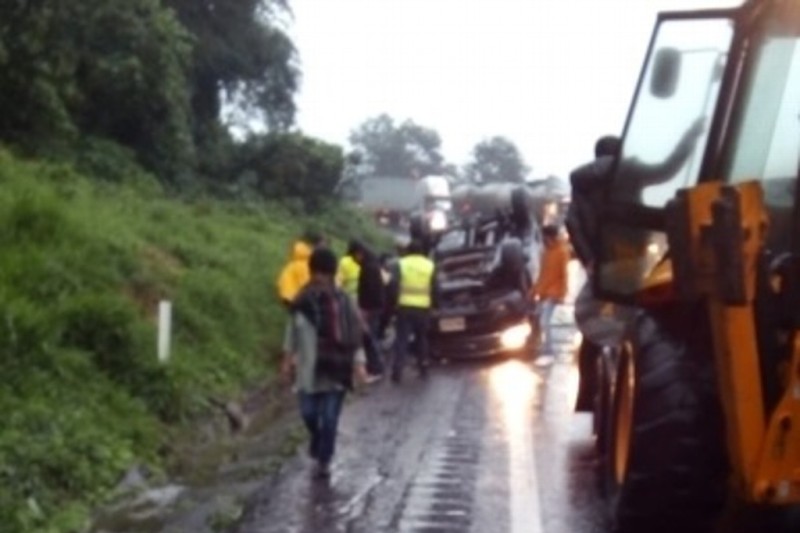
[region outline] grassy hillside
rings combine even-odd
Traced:
[[[20,161],[0,150],[0,376],[0,408],[5,416],[0,434],[0,531],[77,531],[85,521],[87,511],[135,460],[159,466],[164,425],[182,424],[210,408],[209,397],[226,397],[271,374],[284,316],[274,297],[274,281],[292,238],[310,224],[345,237],[366,227],[354,214],[330,209],[312,221],[294,216],[282,205],[227,203],[212,200],[180,201],[167,198],[154,182],[142,177],[128,185],[102,183],[84,178],[69,167]],[[173,301],[173,356],[167,365],[157,363],[155,314],[161,298]]]

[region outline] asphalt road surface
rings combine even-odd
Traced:
[[[559,325],[557,339],[559,357],[551,366],[538,368],[532,358],[488,361],[476,363],[454,361],[434,368],[426,380],[411,371],[399,386],[388,382],[372,385],[365,394],[352,397],[342,415],[337,453],[329,481],[314,480],[311,464],[300,446],[297,455],[276,479],[253,494],[239,522],[228,530],[232,533],[368,533],[383,532],[456,533],[599,533],[607,531],[602,505],[593,481],[594,458],[590,416],[572,412],[577,387],[577,370],[572,356],[578,341],[572,321],[572,306],[566,305],[557,311]],[[573,279],[573,291],[582,282],[577,270]]]
[[[313,479],[311,461],[305,456],[306,444],[295,437],[305,436],[293,405],[286,409],[285,400],[294,401],[288,391],[278,392],[282,400],[256,417],[244,433],[232,435],[229,440],[203,439],[188,446],[174,478],[166,485],[148,487],[132,501],[100,514],[92,530],[96,533],[473,533],[609,533],[605,507],[595,485],[596,460],[590,415],[573,412],[579,374],[573,356],[579,342],[572,318],[574,297],[584,280],[580,268],[572,264],[570,299],[556,310],[558,359],[547,367],[536,366],[533,353],[526,358],[475,362],[452,361],[432,368],[428,379],[419,378],[411,368],[400,386],[385,381],[370,386],[364,393],[350,396],[343,413],[331,479],[323,481]],[[771,533],[760,515],[751,518],[752,526],[735,521],[736,533]],[[783,533],[800,531],[798,526],[779,529]]]

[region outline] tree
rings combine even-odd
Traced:
[[[230,109],[231,119],[245,126],[256,117],[261,118],[270,131],[284,131],[293,124],[295,113],[294,93],[297,89],[300,75],[296,50],[290,38],[280,27],[281,17],[289,13],[286,0],[166,0],[166,4],[175,9],[179,19],[194,37],[194,45],[191,70],[192,104],[195,120],[195,133],[202,138],[205,129],[217,123],[226,104]]]
[[[313,211],[323,204],[326,198],[331,198],[340,179],[344,163],[344,157],[341,147],[295,133],[288,134],[269,134],[252,136],[241,148],[235,168],[236,181],[248,183],[262,196],[266,198],[283,197],[287,196],[299,199],[307,210]]]
[[[133,149],[140,161],[164,177],[173,177],[189,166],[193,157],[188,114],[189,99],[185,73],[190,50],[189,37],[170,11],[157,0],[84,0],[77,2],[42,0],[31,2],[0,0],[0,71],[0,140],[35,153],[67,152],[77,139],[93,136],[110,139]]]
[[[222,117],[225,108],[232,118],[250,124],[255,117],[263,119],[269,131],[287,131],[294,121],[295,105],[293,99],[299,76],[294,46],[282,28],[282,16],[289,11],[285,0],[0,0],[0,123],[0,140],[34,154],[69,158],[84,145],[98,146],[109,139],[131,150],[139,161],[166,182],[193,175],[199,167],[206,176],[226,175],[236,149]]]
[[[529,170],[525,164],[519,150],[513,142],[501,136],[495,136],[476,145],[472,153],[472,161],[465,167],[465,173],[469,181],[477,183],[498,182],[523,182]]]
[[[390,116],[384,114],[368,120],[350,134],[350,142],[353,148],[352,160],[357,161],[353,173],[359,178],[378,176],[420,177],[430,174],[438,174],[443,171],[444,159],[440,152],[441,148],[441,140],[439,134],[434,130],[420,126],[408,119],[398,126]]]

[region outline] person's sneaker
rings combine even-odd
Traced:
[[[379,373],[377,374],[368,374],[366,378],[365,379],[365,384],[369,385],[377,382],[383,379],[383,375]]]
[[[553,355],[547,354],[541,354],[534,360],[534,365],[541,368],[547,367],[552,365],[555,359]]]

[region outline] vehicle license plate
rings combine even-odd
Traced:
[[[443,318],[439,320],[439,330],[442,332],[454,332],[461,331],[465,330],[466,326],[464,317],[454,317],[450,318]]]

